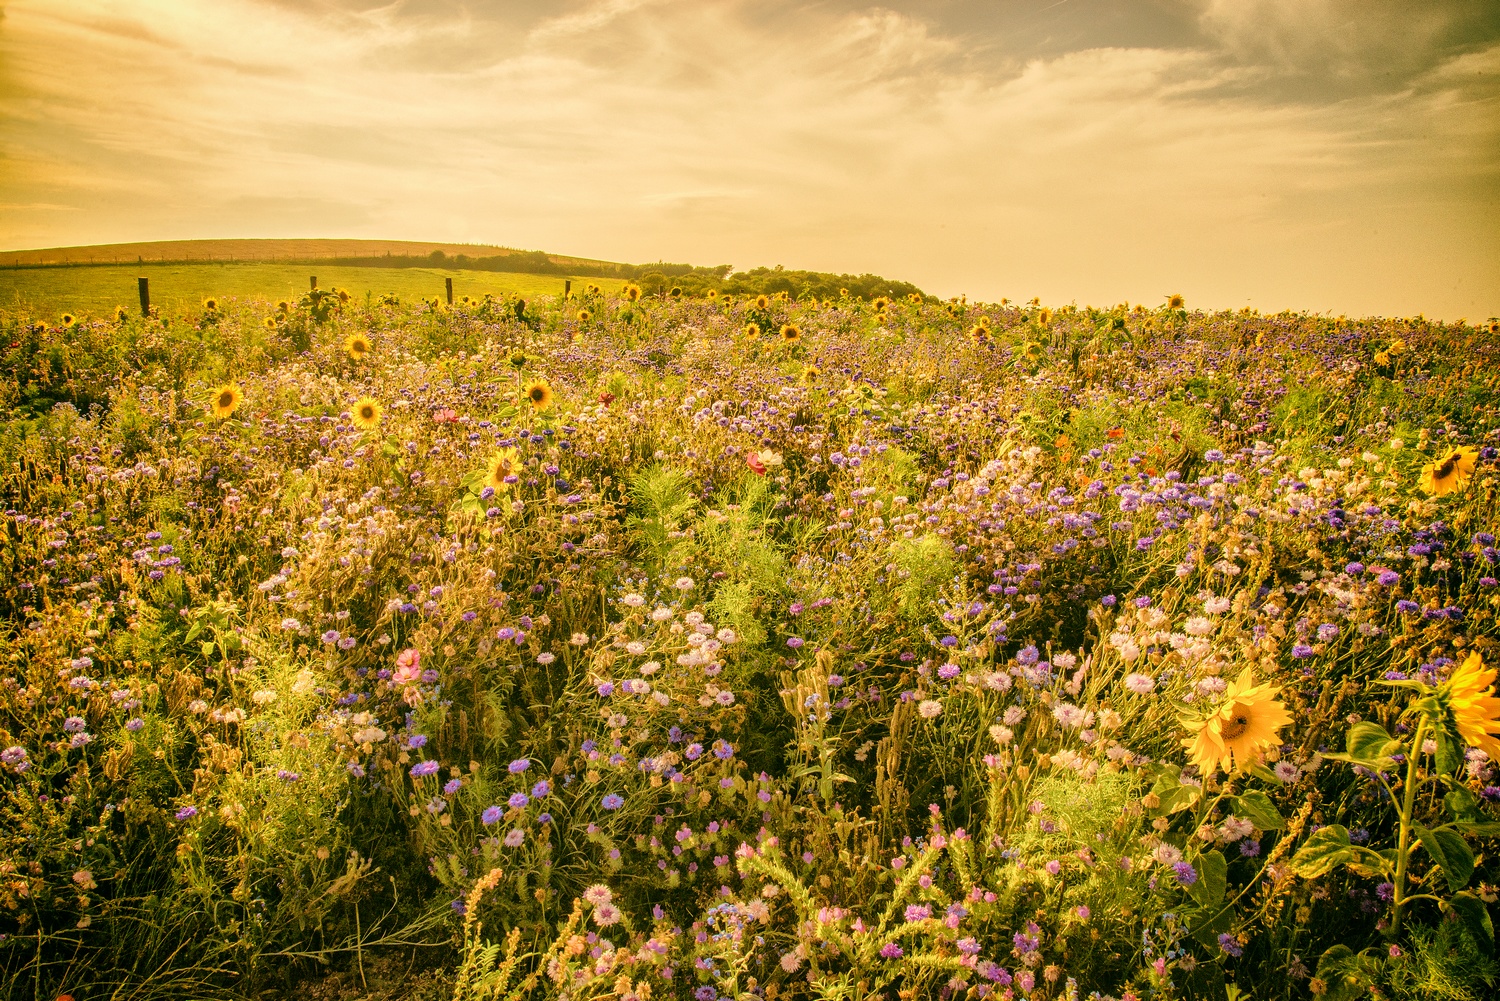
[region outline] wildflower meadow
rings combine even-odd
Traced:
[[[711,285],[602,289],[577,283],[570,296],[426,302],[313,290],[295,301],[220,300],[172,315],[0,316],[0,990],[6,998],[762,999],[1483,999],[1498,992],[1493,921],[1500,828],[1500,583],[1500,331],[1492,324],[1195,310],[1181,300],[1100,309],[848,294],[724,293]]]

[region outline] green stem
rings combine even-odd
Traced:
[[[1406,878],[1412,826],[1411,822],[1417,785],[1417,772],[1427,725],[1427,717],[1419,715],[1408,759],[1403,802],[1399,818],[1399,831],[1397,851],[1397,864],[1394,886],[1391,934],[1392,939],[1399,935],[1405,897]]]

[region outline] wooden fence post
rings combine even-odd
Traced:
[[[451,277],[445,278],[446,294],[446,298],[447,304],[451,306],[453,303],[453,286]]]
[[[570,297],[571,284],[571,280],[565,280],[565,285],[564,298],[566,299]]]
[[[138,278],[138,289],[141,312],[143,316],[149,316],[150,308],[149,279],[143,276]]]
[[[310,290],[316,290],[318,286],[317,283],[317,276],[310,276]]]

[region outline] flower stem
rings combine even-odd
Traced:
[[[1405,887],[1412,826],[1411,822],[1417,784],[1417,772],[1427,725],[1427,717],[1419,715],[1410,755],[1408,756],[1403,801],[1399,817],[1399,830],[1397,852],[1397,864],[1393,893],[1393,913],[1391,931],[1392,939],[1399,935],[1405,897]]]

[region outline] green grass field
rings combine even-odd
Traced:
[[[138,308],[137,277],[149,277],[152,303],[166,312],[184,304],[196,305],[206,297],[276,300],[302,294],[309,288],[309,277],[316,274],[320,288],[343,288],[356,296],[394,292],[404,300],[444,296],[444,278],[453,278],[454,296],[513,293],[528,297],[561,293],[566,277],[438,268],[377,268],[274,264],[187,264],[181,265],[90,266],[0,270],[0,308],[44,317],[67,311],[79,314],[105,314],[119,305]],[[624,283],[618,279],[572,279],[576,288],[591,281],[613,291]]]

